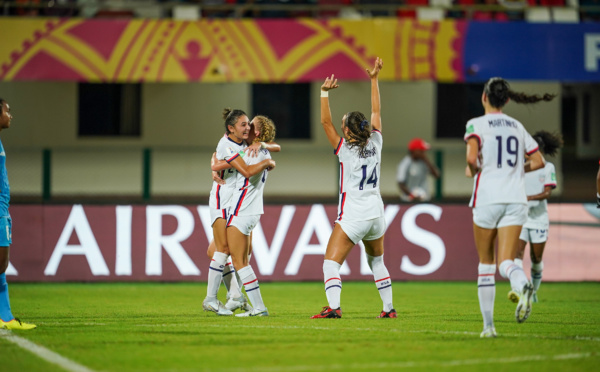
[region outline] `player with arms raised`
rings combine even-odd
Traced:
[[[383,303],[383,309],[378,318],[397,318],[397,313],[393,307],[391,281],[389,273],[383,262],[385,223],[384,208],[379,189],[382,140],[381,108],[378,81],[379,73],[383,66],[382,60],[377,57],[373,69],[367,70],[371,83],[371,124],[367,120],[365,115],[357,111],[348,112],[341,120],[342,138],[333,125],[329,106],[328,91],[339,87],[333,75],[325,80],[321,88],[321,122],[330,143],[339,159],[340,165],[340,184],[338,214],[333,231],[327,246],[323,268],[326,295],[329,304],[319,313],[311,318],[341,318],[342,314],[340,303],[342,283],[339,271],[343,263],[353,247],[361,240],[364,244],[368,263],[374,275],[374,280]]]

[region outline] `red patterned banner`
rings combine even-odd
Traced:
[[[300,82],[319,80],[332,73],[343,79],[365,79],[364,68],[370,66],[376,56],[382,57],[387,65],[381,76],[381,80],[414,80],[463,81],[463,47],[468,23],[457,21],[430,22],[407,19],[345,20],[211,20],[189,21],[160,20],[40,19],[16,19],[0,19],[0,80],[49,80],[107,82]]]

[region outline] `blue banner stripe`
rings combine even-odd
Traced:
[[[378,288],[378,290],[381,290],[386,288],[391,287],[391,284],[388,285],[383,287]]]
[[[250,289],[246,289],[246,293],[254,290],[259,289],[259,286],[255,286],[257,287]]]
[[[478,287],[493,287],[496,285],[494,284],[485,284],[481,285],[478,285]]]
[[[219,272],[221,272],[222,274],[223,270],[220,270],[209,266],[209,269]]]
[[[342,288],[341,285],[333,285],[331,286],[330,286],[325,289],[326,291],[332,288],[337,287],[341,289]]]

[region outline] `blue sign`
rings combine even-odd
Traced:
[[[494,76],[515,80],[551,80],[581,82],[600,82],[600,23],[588,24],[584,23],[572,24],[541,24],[516,22],[512,23],[470,22],[466,36],[464,60],[465,78],[466,82],[483,82]]]

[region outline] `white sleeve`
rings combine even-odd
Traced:
[[[373,129],[371,135],[371,140],[376,144],[379,149],[381,149],[383,144],[383,139],[381,131],[376,129]]]
[[[523,128],[524,136],[524,141],[525,151],[529,156],[537,151],[538,151],[539,147],[537,143],[530,134],[526,131],[524,127]]]
[[[479,127],[474,124],[476,124],[475,120],[471,120],[467,122],[465,135],[464,136],[464,141],[467,142],[470,138],[474,137],[478,139],[479,147],[480,150],[482,146],[482,136],[478,129]]]

